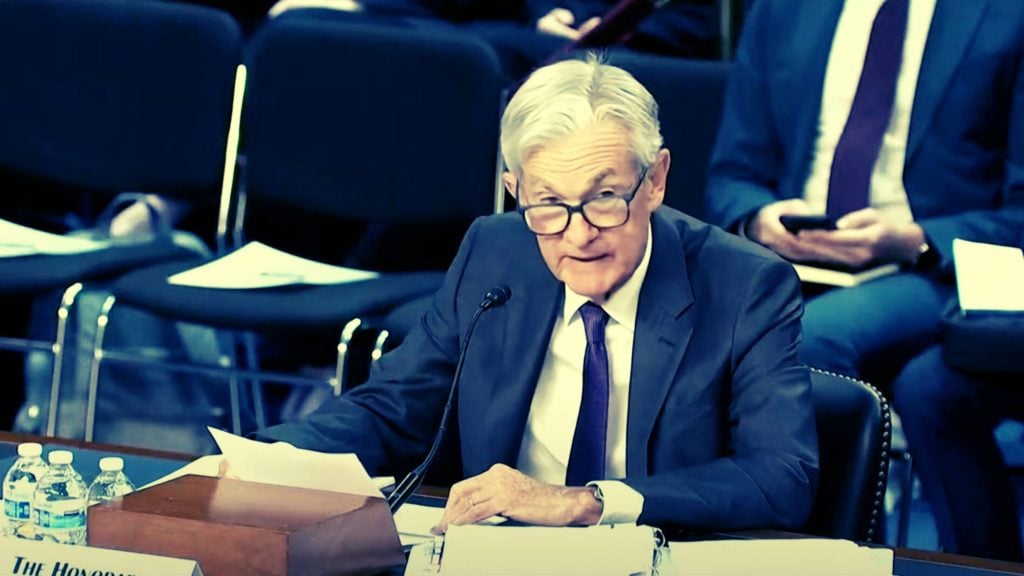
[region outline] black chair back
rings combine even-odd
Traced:
[[[215,197],[221,183],[236,66],[241,62],[241,30],[228,14],[208,8],[167,2],[115,0],[5,0],[0,3],[0,147],[0,170],[73,188],[110,193],[129,191],[158,193],[178,197]],[[4,194],[18,194],[24,191],[4,187]]]
[[[883,539],[884,501],[888,471],[891,429],[889,404],[879,391],[867,383],[844,376],[812,369],[811,378],[819,444],[820,466],[818,490],[810,517],[802,532],[823,536],[869,542],[879,542]]]

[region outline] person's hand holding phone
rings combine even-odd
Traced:
[[[811,209],[803,199],[798,198],[775,202],[762,207],[746,226],[745,236],[767,247],[787,259],[793,261],[822,260],[822,256],[813,241],[805,239],[802,232],[792,233],[783,223],[784,218],[790,222],[800,221],[805,224],[812,221]]]
[[[852,267],[860,267],[876,262],[890,262],[915,263],[920,255],[922,247],[926,245],[926,237],[921,226],[913,222],[905,223],[896,223],[885,217],[883,213],[873,208],[867,208],[846,214],[836,222],[836,230],[803,230],[797,235],[802,239],[815,245],[820,253],[831,261]]]

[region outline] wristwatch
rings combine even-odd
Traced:
[[[918,256],[912,268],[913,270],[922,272],[932,270],[939,264],[940,258],[938,253],[932,246],[930,242],[926,240],[918,249]]]

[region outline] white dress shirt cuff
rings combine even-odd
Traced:
[[[604,504],[599,524],[617,524],[624,523],[635,524],[643,508],[644,498],[642,494],[621,481],[606,480],[589,482],[587,486],[597,488],[596,496]]]

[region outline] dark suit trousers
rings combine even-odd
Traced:
[[[1021,375],[1006,377],[971,375],[951,368],[943,361],[940,346],[933,346],[910,361],[893,384],[895,407],[901,418],[915,466],[936,521],[941,544],[946,552],[1002,559],[1019,562],[1023,561],[1018,509],[1003,457],[994,438],[993,429],[1004,417],[1024,420],[1024,390],[1021,386]]]
[[[955,293],[955,287],[931,276],[913,273],[902,273],[878,279],[852,288],[833,289],[807,300],[803,321],[803,341],[800,352],[801,359],[809,366],[863,379],[887,390],[888,384],[912,357],[940,340],[940,314]]]

